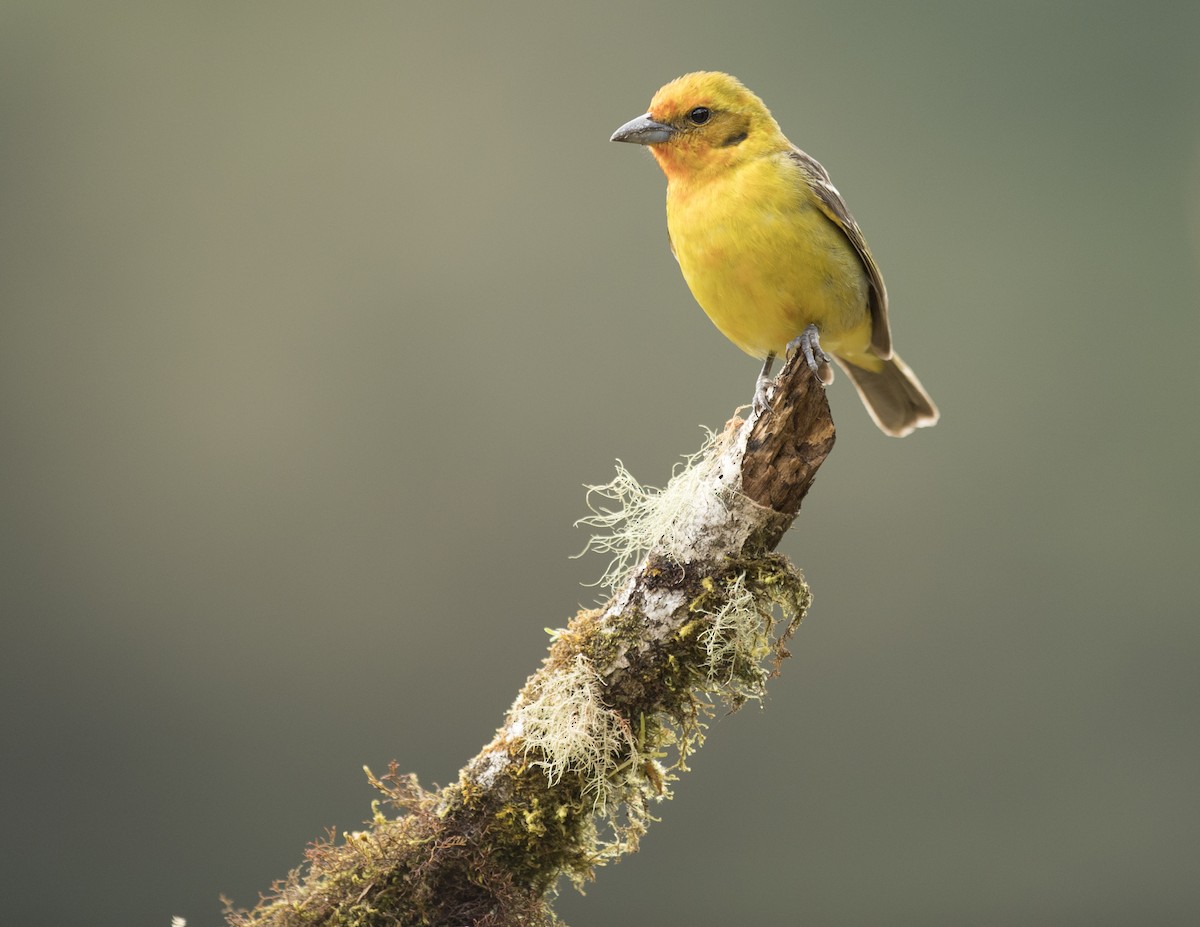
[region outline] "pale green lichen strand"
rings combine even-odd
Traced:
[[[511,736],[522,738],[525,758],[543,769],[551,786],[557,785],[568,771],[578,773],[584,783],[584,795],[592,800],[597,813],[603,813],[615,796],[614,774],[635,749],[632,731],[619,714],[604,705],[601,680],[584,655],[578,653],[573,665],[537,677],[532,691],[514,707],[509,726]]]
[[[708,502],[713,494],[702,489],[706,482],[711,482],[721,456],[715,449],[723,436],[705,428],[706,438],[701,449],[677,465],[671,480],[663,489],[643,486],[618,459],[616,463],[616,475],[609,483],[587,486],[590,514],[575,523],[603,530],[590,537],[584,550],[611,555],[609,564],[597,584],[614,590],[624,582],[641,559],[652,550],[679,562],[689,558],[696,540],[698,502]],[[612,508],[596,498],[616,503]]]

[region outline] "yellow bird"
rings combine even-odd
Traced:
[[[674,80],[655,93],[648,112],[617,129],[611,140],[647,145],[667,177],[667,221],[671,247],[693,296],[721,332],[744,351],[765,361],[759,383],[763,387],[776,354],[799,348],[824,384],[832,380],[826,346],[853,382],[876,423],[887,435],[902,436],[938,421],[938,410],[911,370],[893,353],[885,285],[861,232],[823,166],[788,140],[761,99],[734,77],[720,72],[695,72]]]

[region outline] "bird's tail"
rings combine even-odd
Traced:
[[[906,436],[916,428],[934,425],[939,420],[939,411],[913,372],[896,354],[888,360],[869,358],[880,369],[873,371],[842,357],[837,357],[838,363],[851,379],[865,405],[879,428],[887,434],[898,437]]]

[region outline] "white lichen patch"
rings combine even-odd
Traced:
[[[602,813],[620,788],[615,776],[619,769],[627,768],[636,748],[632,731],[618,713],[606,707],[601,697],[602,682],[588,660],[581,654],[576,656],[574,665],[543,676],[536,681],[536,691],[528,693],[513,710],[508,728],[522,732],[525,757],[544,770],[550,785],[556,785],[566,773],[578,773],[583,781],[583,794],[592,796],[597,813]]]
[[[687,604],[686,597],[682,591],[669,589],[656,589],[648,592],[641,598],[641,605],[651,629],[663,623],[667,620],[681,613]],[[657,636],[651,633],[651,637]]]
[[[506,770],[510,763],[509,757],[502,751],[495,751],[488,755],[482,767],[476,775],[476,781],[485,788],[491,788],[502,773]]]
[[[722,690],[736,704],[749,699],[761,699],[768,674],[761,662],[775,649],[769,634],[771,622],[769,615],[764,615],[763,605],[746,585],[744,574],[739,574],[726,584],[724,602],[719,608],[705,613],[709,622],[698,638],[707,651],[704,663],[709,683],[716,690]]]
[[[728,521],[729,491],[738,471],[726,458],[731,457],[727,433],[720,434],[706,429],[706,439],[701,449],[676,466],[672,479],[661,489],[643,486],[618,459],[615,478],[607,484],[587,486],[590,514],[575,523],[603,530],[591,536],[584,549],[612,556],[598,584],[615,590],[647,554],[653,551],[672,561],[682,563],[694,559],[699,545],[708,539],[712,525]],[[616,503],[612,507],[597,499]]]

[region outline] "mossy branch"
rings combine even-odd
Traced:
[[[653,818],[649,806],[667,797],[689,754],[701,745],[706,722],[717,701],[733,708],[762,695],[811,599],[803,577],[774,548],[793,521],[819,467],[833,446],[834,431],[823,389],[805,364],[789,361],[775,383],[767,411],[733,419],[659,491],[642,489],[622,467],[613,483],[591,490],[619,504],[612,510],[596,507],[587,522],[602,530],[589,545],[615,555],[606,577],[615,594],[603,608],[581,612],[553,635],[549,655],[524,686],[493,740],[462,770],[457,783],[431,793],[395,768],[371,782],[384,796],[364,830],[310,846],[306,866],[291,873],[252,911],[227,910],[232,927],[295,927],[299,925],[493,925],[500,926],[556,923],[549,902],[562,875],[579,884],[592,877],[595,867],[633,850]]]

